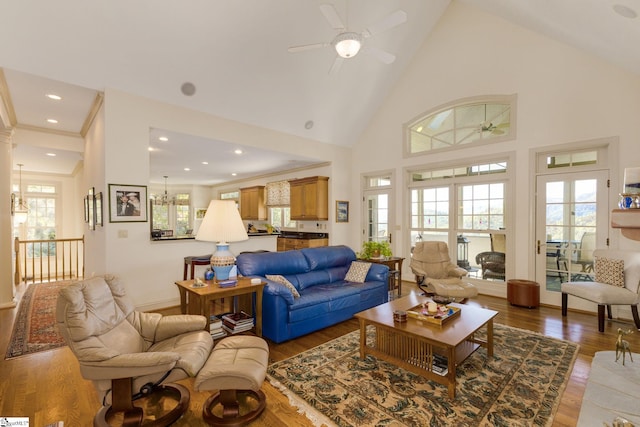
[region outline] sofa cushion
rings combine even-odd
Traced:
[[[359,289],[345,286],[340,286],[336,284],[330,285],[318,285],[306,290],[301,295],[289,308],[289,322],[294,323],[342,309],[346,307],[353,307],[358,305],[360,301],[360,294]]]
[[[356,257],[355,252],[350,248],[343,245],[333,246],[310,248],[301,249],[300,251],[306,259],[309,267],[311,271],[329,269],[329,268],[349,265]]]
[[[624,276],[624,260],[601,257],[595,257],[595,281],[621,287],[625,287]]]
[[[352,261],[349,270],[345,276],[344,280],[348,282],[363,283],[366,281],[366,277],[369,270],[372,264],[368,262],[356,261]]]
[[[245,276],[259,276],[266,277],[267,274],[273,274],[286,276],[289,275],[303,273],[310,271],[308,262],[304,255],[299,251],[285,251],[283,252],[249,253],[238,254],[236,261],[239,273]]]
[[[294,298],[299,298],[300,296],[299,292],[298,291],[292,283],[283,276],[281,275],[272,275],[268,274],[267,276],[266,274],[265,278],[274,282],[282,284],[290,290]]]
[[[319,270],[317,271],[311,271],[306,273],[293,275],[295,278],[291,280],[294,285],[301,291],[314,286],[321,284],[325,284],[330,283],[330,276],[327,270]]]

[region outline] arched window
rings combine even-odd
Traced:
[[[408,154],[412,155],[437,150],[454,148],[461,145],[485,142],[497,142],[515,138],[515,111],[516,95],[496,96],[468,99],[439,107],[431,111],[406,125],[405,131]]]

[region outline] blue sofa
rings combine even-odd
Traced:
[[[344,278],[356,256],[353,250],[346,246],[328,246],[280,252],[246,253],[238,255],[237,260],[238,273],[244,276],[260,277],[267,282],[263,294],[262,312],[263,326],[263,336],[277,343],[301,336],[351,318],[356,313],[386,302],[388,297],[388,267],[380,264],[371,264],[364,283],[345,282]],[[293,293],[286,285],[266,279],[266,275],[280,275],[286,278],[296,289],[301,296],[295,298]]]

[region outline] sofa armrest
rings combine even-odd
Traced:
[[[261,278],[268,284],[264,288],[263,292],[270,294],[274,296],[279,296],[283,298],[288,305],[292,305],[294,301],[294,297],[291,291],[284,285],[280,283],[269,280],[265,278]]]
[[[365,280],[368,282],[371,281],[378,281],[387,282],[389,274],[389,267],[382,264],[372,263]]]

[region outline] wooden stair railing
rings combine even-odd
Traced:
[[[15,267],[14,284],[17,285],[21,283],[51,281],[84,278],[84,261],[85,260],[84,237],[78,238],[35,240],[20,240],[17,236],[14,241],[15,261]]]

